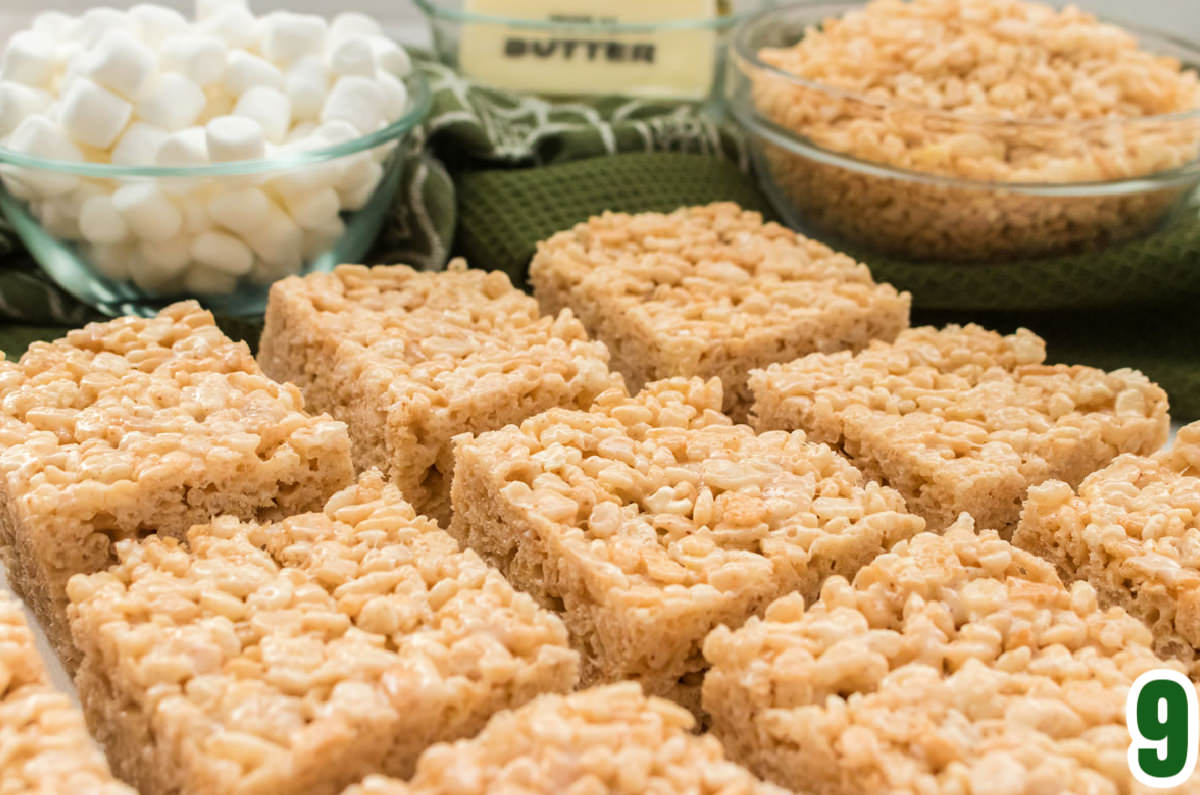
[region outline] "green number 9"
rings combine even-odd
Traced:
[[[1131,773],[1138,782],[1148,787],[1165,788],[1177,786],[1187,780],[1196,768],[1200,717],[1197,710],[1197,695],[1194,685],[1183,675],[1170,670],[1158,669],[1142,674],[1132,685],[1126,707],[1126,718],[1131,740],[1128,757]]]

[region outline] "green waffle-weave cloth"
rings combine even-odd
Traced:
[[[506,270],[519,284],[538,240],[605,210],[636,212],[726,200],[773,215],[754,178],[743,138],[732,127],[693,105],[618,99],[556,104],[478,86],[438,63],[417,59],[433,87],[435,107],[411,144],[412,154],[392,217],[369,261],[404,262],[431,269],[442,267],[451,255],[464,255],[474,266]],[[1200,419],[1200,317],[1192,307],[1200,298],[1200,211],[1190,211],[1149,236],[1094,252],[1062,257],[984,265],[903,262],[852,251],[869,265],[876,277],[914,293],[914,322],[974,321],[1003,331],[1023,324],[1049,339],[1051,359],[1111,368],[1136,366],[1163,385],[1170,394],[1175,419]],[[50,338],[95,316],[49,283],[4,226],[0,224],[0,349],[17,356],[32,339]],[[229,333],[255,342],[258,326],[255,319],[220,319]]]

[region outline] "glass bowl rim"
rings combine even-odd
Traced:
[[[432,92],[428,80],[417,67],[403,79],[409,94],[409,107],[401,117],[379,130],[333,145],[263,158],[192,166],[131,166],[49,159],[28,155],[0,146],[0,167],[13,167],[90,178],[122,179],[133,178],[191,178],[237,176],[268,173],[312,165],[353,155],[400,139],[425,119],[432,105]]]
[[[731,27],[750,15],[761,13],[765,9],[757,9],[721,16],[634,22],[581,22],[565,20],[534,19],[469,12],[447,7],[434,0],[413,0],[414,4],[431,19],[438,19],[463,24],[489,24],[544,32],[589,30],[599,33],[659,33],[684,30],[719,30]],[[760,4],[771,0],[759,0]]]
[[[738,72],[744,72],[743,62],[790,83],[840,99],[853,101],[879,109],[922,113],[930,117],[976,126],[1015,127],[1020,126],[1057,128],[1067,131],[1099,127],[1135,125],[1200,119],[1200,108],[1172,113],[1119,119],[1096,119],[1070,121],[1047,118],[1007,119],[997,116],[975,116],[959,115],[910,103],[876,100],[857,92],[800,76],[763,61],[750,41],[751,34],[770,19],[831,6],[839,7],[843,12],[864,7],[868,4],[857,0],[805,0],[771,7],[750,13],[740,18],[730,38],[729,48],[738,60]],[[1115,24],[1134,34],[1168,42],[1196,54],[1196,61],[1191,69],[1200,75],[1200,44],[1153,28],[1097,15],[1099,21]]]

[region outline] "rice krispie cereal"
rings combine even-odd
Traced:
[[[448,524],[452,454],[450,440],[456,434],[498,428],[555,406],[586,407],[594,397],[620,380],[607,369],[607,352],[601,343],[589,341],[582,325],[568,312],[542,318],[534,300],[512,287],[505,273],[468,270],[460,259],[442,273],[422,273],[405,266],[367,267],[346,264],[331,272],[285,279],[272,286],[259,355],[264,370],[273,377],[299,384],[312,407],[329,412],[349,425],[355,463],[360,470],[376,466],[389,476],[418,511]]]
[[[18,603],[0,592],[0,795],[135,795],[134,791],[113,778],[103,756],[88,736],[82,716],[67,695],[52,688]]]
[[[269,525],[244,524],[229,516],[191,530],[186,548],[173,539],[155,537],[118,543],[119,563],[105,572],[71,579],[71,628],[84,657],[76,681],[90,728],[105,747],[114,769],[146,795],[333,794],[372,772],[408,777],[418,756],[430,743],[474,735],[495,712],[523,704],[541,692],[569,690],[577,680],[578,655],[569,648],[563,623],[514,589],[472,551],[461,552],[452,538],[410,507],[378,472],[369,472],[356,484],[332,496],[322,513],[301,514]]]
[[[1055,480],[1031,489],[1013,543],[1053,562],[1064,580],[1085,580],[1097,590],[1102,605],[1118,605],[1147,623],[1154,636],[1154,646],[1160,656],[1177,658],[1191,667],[1193,676],[1200,673],[1200,423],[1181,428],[1173,448],[1148,457],[1124,456],[1084,480],[1075,493],[1068,484]]]
[[[677,210],[671,214],[647,213],[636,215],[606,213],[543,241],[530,267],[530,277],[543,310],[556,312],[567,306],[581,319],[589,333],[608,344],[615,368],[623,374],[634,392],[650,381],[676,376],[720,377],[725,388],[725,411],[743,422],[751,402],[745,379],[750,369],[812,353],[863,348],[873,338],[889,340],[907,326],[911,297],[887,284],[875,284],[866,266],[730,202]]]
[[[899,493],[871,482],[827,445],[808,443],[802,433],[757,433],[719,413],[722,399],[720,381],[678,378],[651,383],[633,400],[618,388],[602,394],[591,411],[551,410],[516,426],[457,441],[451,533],[475,549],[515,584],[561,615],[582,658],[584,684],[634,679],[653,695],[665,695],[697,711],[699,680],[706,666],[699,650],[704,636],[718,624],[739,625],[779,595],[793,591],[814,597],[823,578],[836,573],[850,575],[896,542],[923,530],[922,520],[905,512]]]
[[[851,586],[842,576],[828,578],[818,601],[807,609],[799,594],[783,597],[735,632],[721,626],[708,637],[703,651],[713,665],[704,682],[703,704],[731,758],[769,780],[819,795],[1030,795],[1034,793],[1150,793],[1132,780],[1126,757],[1130,736],[1125,724],[1125,703],[1131,682],[1143,672],[1166,665],[1152,653],[1150,631],[1119,608],[1101,612],[1094,589],[1082,582],[1064,589],[1050,565],[1002,540],[993,530],[976,531],[966,515],[943,535],[923,532],[861,570]],[[1178,791],[1197,793],[1200,788],[1194,781]]]
[[[172,305],[150,319],[128,317],[89,325],[51,343],[35,342],[18,362],[0,362],[0,555],[12,585],[32,607],[68,668],[76,659],[66,622],[67,580],[75,573],[99,571],[113,560],[113,542],[154,532],[181,539],[190,526],[226,512],[244,518],[273,518],[320,507],[328,496],[351,481],[350,442],[344,425],[327,417],[306,415],[300,390],[265,378],[244,343],[234,343],[222,333],[208,313],[191,301]]]
[[[1065,198],[988,188],[987,183],[1082,183],[1131,178],[1167,171],[1192,161],[1200,151],[1200,120],[1184,115],[1200,108],[1200,78],[1176,59],[1139,50],[1138,36],[1071,6],[1061,9],[1022,0],[877,0],[808,28],[793,47],[760,49],[760,61],[798,80],[761,67],[750,71],[753,106],[765,119],[826,150],[898,169],[895,179],[846,165],[831,165],[775,147],[767,147],[767,162],[780,189],[814,221],[857,241],[916,257],[975,259],[1017,253],[1031,255],[1134,234],[1157,222],[1173,201],[1190,188],[1175,186],[1120,195]],[[957,185],[909,179],[912,172],[974,181]]]
[[[750,383],[756,399],[752,420],[757,429],[803,429],[810,437],[841,449],[865,473],[901,491],[910,509],[924,518],[930,531],[946,528],[962,510],[1007,537],[1015,527],[1027,488],[1054,477],[1075,484],[1122,453],[1150,453],[1165,443],[1169,428],[1166,393],[1137,371],[1122,369],[1110,373],[1084,366],[1045,365],[1045,341],[1024,328],[1007,337],[972,325],[940,328],[924,327],[901,332],[893,344],[875,343],[861,353],[818,354],[751,373]]]
[[[625,682],[566,695],[544,695],[522,708],[497,715],[477,738],[433,746],[421,756],[415,777],[407,783],[376,776],[346,791],[345,795],[484,795],[519,792],[523,795],[563,795],[568,792],[592,795],[784,795],[785,791],[760,781],[740,767],[726,760],[719,742],[710,735],[692,735],[693,715],[662,699],[645,696],[636,684]]]

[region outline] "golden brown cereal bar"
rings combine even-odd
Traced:
[[[1085,366],[1045,365],[1045,342],[1026,329],[1007,336],[970,325],[916,328],[901,333],[893,343],[875,343],[859,354],[814,355],[752,373],[750,383],[756,399],[752,420],[758,429],[798,429],[845,452],[866,474],[900,490],[912,510],[925,518],[930,530],[946,528],[962,510],[1006,536],[1014,529],[1028,487],[1055,477],[1075,484],[1123,452],[1150,453],[1165,442],[1169,426],[1166,394],[1138,371],[1123,369],[1109,373]]]
[[[552,410],[514,426],[457,442],[452,533],[500,569],[510,581],[562,616],[583,659],[584,684],[634,679],[654,695],[665,695],[694,710],[698,709],[699,681],[706,666],[699,649],[704,636],[718,624],[739,625],[778,596],[795,590],[812,597],[825,576],[853,573],[896,542],[922,530],[922,520],[905,512],[900,494],[872,482],[826,445],[807,442],[802,433],[759,433],[722,415],[720,381],[680,378],[651,383],[633,400],[617,388],[600,396],[591,411]]]
[[[323,512],[297,515],[271,525],[244,524],[229,516],[191,530],[187,549],[173,539],[155,537],[118,543],[119,564],[104,572],[71,579],[71,629],[84,657],[76,681],[90,728],[105,747],[113,767],[145,795],[317,795],[335,793],[372,772],[408,777],[419,753],[431,743],[475,734],[495,712],[525,703],[541,692],[569,690],[578,678],[578,655],[569,648],[563,623],[513,588],[473,552],[460,552],[455,541],[401,499],[398,490],[373,471],[330,499]]]
[[[852,586],[842,576],[827,579],[818,601],[807,609],[799,594],[783,597],[735,632],[721,626],[708,637],[703,652],[712,665],[703,685],[703,704],[730,756],[766,779],[819,795],[960,795],[964,793],[1150,793],[1133,782],[1125,755],[1131,739],[1125,723],[1125,703],[1131,682],[1144,671],[1167,666],[1152,652],[1150,631],[1122,610],[1099,611],[1095,590],[1082,582],[1065,589],[1049,564],[1001,539],[993,530],[976,531],[966,515],[942,535],[921,533],[859,571]],[[1200,792],[1194,782],[1180,791]]]
[[[682,209],[669,214],[604,214],[541,242],[529,272],[539,301],[547,312],[570,307],[593,335],[608,344],[615,368],[624,374],[632,391],[651,381],[674,376],[720,377],[725,389],[725,411],[743,422],[751,401],[745,378],[751,369],[813,353],[863,348],[873,338],[890,340],[907,326],[911,297],[886,284],[875,284],[866,266],[775,223],[764,223],[761,215],[726,203]]]
[[[522,708],[497,715],[476,738],[431,747],[421,756],[415,777],[408,783],[377,776],[347,790],[345,795],[484,795],[519,792],[523,795],[562,795],[569,792],[595,795],[784,795],[784,791],[760,781],[740,767],[726,760],[719,742],[709,734],[698,736],[689,731],[695,725],[692,715],[668,701],[644,695],[636,684],[626,682],[565,695],[544,695]]]
[[[1013,543],[1050,560],[1065,580],[1085,580],[1097,590],[1102,605],[1119,605],[1148,624],[1153,633],[1155,650],[1162,656],[1179,658],[1196,673],[1200,662],[1200,423],[1181,428],[1173,448],[1148,457],[1124,456],[1084,480],[1076,493],[1062,481],[1052,481],[1031,489]]]
[[[448,496],[452,462],[450,439],[458,433],[494,429],[555,406],[586,407],[595,395],[620,381],[607,367],[607,354],[602,343],[589,342],[581,324],[568,313],[542,318],[535,301],[512,287],[504,273],[469,270],[458,260],[444,273],[421,273],[405,266],[374,267],[342,266],[331,272],[278,281],[272,288],[258,360],[269,375],[299,384],[310,404],[348,423],[357,468],[380,467],[418,510],[446,524],[449,518]]]
[[[18,362],[0,362],[0,553],[11,583],[36,613],[56,649],[70,668],[77,661],[66,622],[67,581],[73,574],[98,571],[113,561],[113,542],[150,533],[182,538],[190,526],[227,512],[244,518],[273,518],[315,508],[352,478],[349,439],[344,425],[325,416],[308,416],[298,389],[276,383],[262,374],[245,344],[229,340],[195,301],[172,305],[151,319],[127,317],[87,326],[51,343],[35,342]]]

